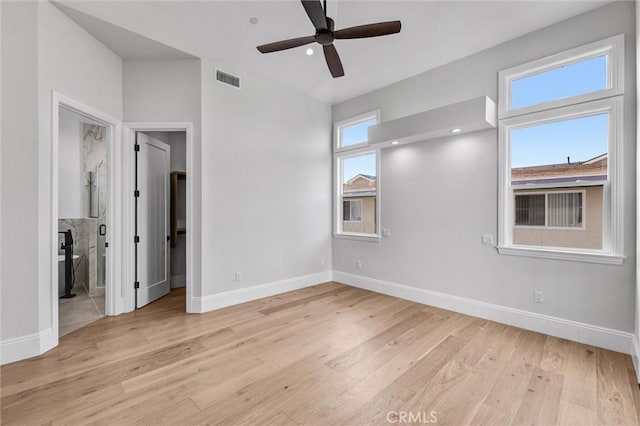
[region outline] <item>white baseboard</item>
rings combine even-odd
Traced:
[[[332,280],[332,271],[325,271],[323,272],[288,279],[239,289],[202,297],[193,297],[191,304],[194,313],[201,313],[210,311],[275,295],[327,282]]]
[[[170,279],[170,288],[172,289],[176,288],[185,287],[186,285],[186,275],[178,275],[176,276],[171,276]]]
[[[635,373],[636,371],[636,377],[639,384],[640,382],[640,345],[638,339],[638,337],[635,333],[632,340],[633,344],[633,352],[631,355],[634,367]]]
[[[5,340],[0,343],[0,364],[4,365],[13,362],[39,355],[51,349],[57,345],[57,340],[51,328],[47,328],[41,332],[15,338]]]
[[[333,280],[340,283],[369,290],[412,301],[502,323],[546,334],[627,354],[636,354],[636,348],[632,333],[612,329],[508,307],[408,286],[333,270]]]

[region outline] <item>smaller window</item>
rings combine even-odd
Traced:
[[[511,109],[515,109],[579,95],[607,89],[607,56],[602,55],[597,57],[584,60],[568,65],[559,65],[555,68],[517,79],[512,81]]]
[[[545,226],[545,194],[536,194],[534,195],[516,195],[515,200],[515,224],[518,226]]]
[[[619,35],[501,71],[499,75],[499,118],[511,117],[532,112],[565,106],[621,94],[624,90],[624,54],[623,49],[624,37]]]
[[[362,217],[361,213],[362,209],[362,199],[356,199],[352,200],[343,200],[343,220],[353,222],[362,222]]]
[[[339,150],[359,148],[366,145],[368,141],[368,128],[379,123],[379,111],[373,111],[336,123],[335,126],[336,149]]]
[[[581,228],[583,225],[583,192],[549,192],[551,193],[519,194],[515,194],[515,226],[541,227],[556,228]]]
[[[551,193],[547,195],[548,199],[548,217],[547,222],[549,227],[563,227],[567,228],[578,227],[582,227],[583,223],[582,217],[583,211],[583,194],[580,192],[575,192],[571,193]]]

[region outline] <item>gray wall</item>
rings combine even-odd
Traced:
[[[497,234],[497,130],[492,130],[435,140],[383,150],[381,156],[381,227],[391,228],[391,236],[375,243],[333,239],[333,265],[336,270],[524,310],[626,331],[634,331],[635,271],[635,155],[636,115],[634,2],[621,2],[611,4],[370,93],[334,106],[333,119],[337,121],[380,107],[383,121],[482,95],[497,99],[497,71],[620,33],[625,33],[624,165],[625,263],[621,266],[516,257],[498,254],[495,249],[480,244],[480,234]],[[545,304],[535,304],[533,298],[534,288],[545,292]],[[362,271],[355,268],[356,260],[362,261]]]
[[[331,125],[331,107],[292,90],[211,60],[203,60],[202,83],[202,165],[202,210],[203,214],[202,243],[202,295],[207,296],[226,291],[303,276],[330,270],[331,242]],[[217,68],[241,76],[242,90],[216,82],[214,73]],[[241,282],[233,280],[236,271],[242,274]]]
[[[153,122],[167,121],[176,122],[193,122],[193,146],[195,162],[188,178],[192,180],[194,191],[194,223],[189,231],[194,239],[195,250],[192,254],[195,267],[193,283],[201,283],[200,252],[201,219],[200,172],[201,96],[200,78],[201,66],[199,59],[165,59],[161,60],[124,60],[124,121]],[[177,150],[172,138],[176,137],[179,133],[150,132],[150,135],[171,144],[171,170],[186,170],[186,142],[182,140],[182,150]],[[181,235],[178,242],[179,246],[171,250],[171,275],[186,275],[186,237]],[[199,294],[199,285],[194,285],[194,293]],[[181,160],[180,167],[176,164]]]

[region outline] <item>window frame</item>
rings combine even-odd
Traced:
[[[621,265],[624,260],[623,176],[622,163],[623,133],[624,39],[622,34],[503,71],[499,74],[499,87],[498,156],[499,167],[498,180],[498,250],[499,254]],[[511,130],[607,112],[609,118],[608,135],[608,174],[606,180],[595,182],[576,182],[575,187],[603,185],[603,241],[601,250],[517,245],[513,245],[513,230],[515,226],[514,210],[515,204],[514,187],[511,183]],[[513,79],[556,67],[560,64],[602,55],[603,51],[608,53],[608,80],[610,87],[603,90],[521,108],[509,110],[510,99],[505,97]],[[545,188],[543,184],[527,186],[526,189]],[[566,184],[552,187],[570,187]],[[583,221],[587,213],[583,209]]]
[[[346,147],[340,147],[340,141],[341,129],[370,119],[374,117],[378,125],[380,122],[380,109],[375,109],[334,123],[334,141],[333,145],[334,163],[334,182],[333,199],[334,203],[333,214],[333,238],[370,242],[379,242],[381,238],[381,187],[380,164],[380,148],[372,147],[368,145],[368,141],[358,144],[350,145]],[[357,233],[343,231],[343,180],[344,174],[342,161],[349,158],[367,155],[368,154],[375,154],[376,166],[376,197],[375,209],[376,225],[375,234]]]
[[[515,207],[515,199],[517,196],[540,195],[544,195],[545,197],[544,211],[545,215],[545,225],[518,225],[515,221],[515,208],[513,218],[514,218],[513,227],[519,229],[553,230],[564,231],[568,230],[585,231],[586,229],[586,223],[587,219],[586,210],[586,189],[564,189],[556,191],[532,190],[528,190],[528,188],[518,188],[527,192],[523,193],[517,193],[513,192],[514,202]],[[578,193],[582,194],[581,211],[582,217],[582,221],[580,226],[569,227],[565,226],[552,226],[548,224],[548,219],[549,215],[548,212],[549,206],[548,199],[550,194],[557,194],[559,193]]]
[[[507,69],[499,72],[499,98],[498,109],[499,119],[511,117],[538,111],[561,107],[624,94],[624,35],[620,34],[612,37],[562,52]],[[557,68],[564,65],[570,65],[604,55],[607,55],[607,89],[577,95],[513,109],[511,105],[512,83],[514,81]]]

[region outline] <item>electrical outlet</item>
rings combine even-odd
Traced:
[[[482,234],[481,237],[481,243],[484,245],[489,245],[493,246],[495,244],[494,239],[494,235],[490,234]]]
[[[534,291],[534,301],[537,303],[543,303],[544,299],[543,291],[539,290],[535,290],[537,291]]]
[[[382,233],[383,237],[390,237],[391,235],[391,230],[388,228],[383,228]]]
[[[355,264],[357,270],[358,269],[362,269],[362,262],[359,260],[357,260]]]
[[[235,272],[235,281],[241,281],[241,272]]]

